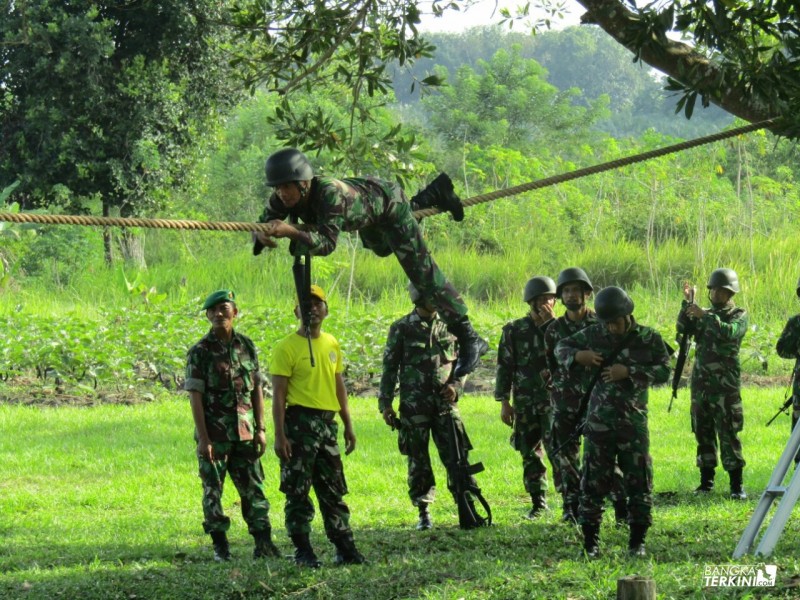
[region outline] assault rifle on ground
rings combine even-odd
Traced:
[[[311,257],[309,253],[303,257],[296,255],[292,269],[301,317],[301,321],[308,343],[310,362],[311,367],[315,366],[310,334],[311,318]]]
[[[694,334],[695,325],[693,319],[688,319],[679,342],[679,351],[673,375],[672,384],[672,393],[668,408],[668,413],[670,412],[674,401],[677,397],[677,392],[688,355],[691,338]],[[693,304],[695,299],[696,287],[693,286],[690,291],[689,305]]]

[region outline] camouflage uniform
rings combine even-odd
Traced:
[[[300,221],[316,226],[318,230],[308,233],[312,241],[310,248],[293,242],[292,252],[296,254],[329,255],[335,248],[340,231],[358,231],[364,245],[379,256],[395,255],[409,279],[420,293],[438,309],[443,320],[450,325],[459,321],[467,314],[467,308],[460,296],[439,268],[428,250],[404,192],[397,184],[373,178],[348,178],[340,180],[316,175],[312,180],[306,210],[288,211],[274,193],[270,196],[267,206],[258,221],[265,222],[276,219],[285,220],[288,216],[294,222]]]
[[[577,508],[579,502],[581,481],[580,450],[581,441],[579,435],[567,444],[570,438],[581,425],[585,417],[585,412],[581,412],[581,401],[594,373],[592,369],[576,365],[570,369],[563,368],[557,359],[555,352],[558,342],[577,333],[598,322],[594,312],[590,308],[582,321],[574,322],[565,314],[552,321],[545,332],[545,341],[547,364],[552,377],[551,402],[553,409],[551,434],[553,448],[561,448],[557,455],[554,470],[560,477],[559,491],[563,498],[565,510]],[[610,496],[614,502],[624,502],[622,475],[621,470],[615,468],[616,480]]]
[[[537,326],[531,316],[527,316],[504,325],[498,347],[495,391],[494,396],[498,402],[509,401],[513,394],[514,428],[511,438],[512,447],[521,453],[523,462],[523,480],[526,491],[532,496],[543,495],[547,489],[546,467],[542,459],[544,454],[543,445],[550,457],[552,452],[551,435],[552,407],[548,393],[548,382],[549,378],[545,346],[545,331],[550,322]],[[562,484],[552,459],[556,489],[560,489]]]
[[[254,444],[255,427],[251,403],[251,391],[260,384],[259,364],[254,344],[248,337],[234,332],[231,344],[224,344],[211,331],[188,351],[184,390],[202,393],[206,428],[212,445],[215,460],[211,461],[199,456],[199,473],[203,487],[202,505],[205,519],[203,526],[207,533],[228,531],[230,520],[224,514],[221,501],[226,472],[229,472],[241,498],[241,511],[250,533],[254,535],[272,529],[268,515],[270,506],[264,492],[264,475]]]
[[[800,315],[795,315],[788,320],[777,343],[776,348],[777,354],[781,357],[787,359],[795,359],[795,363],[793,371],[793,381],[792,396],[793,400],[792,423],[792,430],[800,418]],[[795,457],[796,463],[800,458],[800,453]]]
[[[719,450],[723,468],[728,472],[741,470],[745,465],[738,433],[743,429],[743,410],[740,389],[740,373],[739,350],[748,325],[748,318],[744,309],[735,307],[732,301],[722,307],[709,309],[703,317],[695,320],[694,333],[696,348],[691,380],[691,410],[692,428],[697,444],[696,465],[702,469],[714,469],[717,464],[717,436],[719,439]],[[682,335],[690,320],[685,311],[689,303],[684,299],[677,323],[677,332]]]
[[[652,461],[649,451],[649,437],[647,417],[648,387],[665,382],[669,379],[669,355],[662,338],[655,330],[636,324],[632,316],[632,329],[624,336],[615,336],[609,333],[605,326],[598,323],[560,341],[555,350],[557,359],[564,370],[576,369],[575,356],[579,350],[592,350],[606,357],[623,345],[611,363],[625,365],[630,370],[628,379],[606,383],[600,377],[591,392],[584,431],[584,448],[580,511],[581,523],[599,526],[603,512],[603,500],[614,484],[615,458],[623,473],[631,526],[649,527],[652,521]]]
[[[391,407],[399,378],[400,393],[398,443],[400,454],[407,456],[409,497],[416,507],[433,503],[435,496],[435,481],[429,453],[429,439],[431,435],[443,464],[448,465],[455,457],[450,457],[450,424],[446,414],[452,413],[459,436],[458,443],[469,451],[472,447],[461,420],[457,406],[445,401],[440,393],[451,377],[457,355],[455,337],[448,333],[446,325],[437,315],[428,321],[420,317],[415,310],[391,324],[383,357],[383,372],[380,387],[379,408],[381,412]],[[449,491],[454,492],[453,485],[448,481]]]

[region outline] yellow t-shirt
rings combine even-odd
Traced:
[[[332,335],[322,332],[319,337],[311,339],[315,365],[312,369],[310,364],[308,342],[306,338],[295,332],[279,341],[273,351],[269,368],[270,374],[288,377],[287,406],[297,405],[316,409],[337,411],[341,409],[336,393],[335,374],[343,372],[343,360],[340,345]]]

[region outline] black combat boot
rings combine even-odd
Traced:
[[[733,500],[747,500],[747,495],[743,488],[743,478],[742,467],[734,470],[729,471],[730,485],[730,498]]]
[[[708,493],[712,491],[714,487],[715,471],[714,467],[702,467],[700,470],[700,485],[695,489],[695,493]]]
[[[579,504],[575,502],[568,500],[565,498],[563,502],[562,516],[561,518],[562,522],[572,524],[577,524]]]
[[[480,359],[488,350],[488,343],[479,336],[472,326],[467,316],[463,316],[457,321],[447,326],[448,330],[458,339],[458,357],[455,368],[454,377],[458,378],[462,377],[474,371],[478,364]]]
[[[256,559],[270,557],[280,557],[281,555],[280,550],[276,547],[271,538],[271,530],[269,528],[261,532],[253,533],[255,544],[253,555],[253,558]]]
[[[309,534],[292,534],[290,537],[295,547],[294,560],[295,564],[299,566],[308,567],[313,569],[320,568],[322,564],[315,554],[310,542]]]
[[[416,526],[416,530],[420,531],[424,530],[428,530],[432,528],[432,521],[431,516],[429,510],[429,504],[421,502],[418,505],[419,514],[419,518],[418,522]]]
[[[613,503],[615,518],[615,523],[617,527],[622,527],[626,525],[628,521],[628,516],[629,516],[626,497],[622,496],[614,500]]]
[[[584,552],[587,558],[597,558],[600,556],[599,545],[599,530],[600,528],[598,524],[587,524],[585,523],[581,525],[584,541]]]
[[[628,548],[629,555],[633,557],[646,557],[645,543],[645,539],[648,528],[648,525],[637,523],[631,524]]]
[[[231,557],[228,540],[225,531],[216,531],[210,533],[214,550],[214,561],[221,562],[229,561]]]
[[[330,539],[336,548],[336,552],[334,558],[334,564],[338,566],[341,565],[351,565],[364,564],[366,561],[365,557],[358,551],[355,545],[352,533],[346,533]]]
[[[527,515],[528,519],[532,520],[539,516],[543,512],[547,510],[547,505],[544,492],[539,492],[531,494],[532,507]]]
[[[449,176],[444,173],[442,173],[425,188],[412,197],[410,201],[414,210],[429,208],[433,207],[445,212],[450,212],[454,220],[458,222],[462,221],[464,217],[464,209],[461,201],[455,193],[453,184]]]

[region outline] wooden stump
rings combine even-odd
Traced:
[[[655,580],[644,577],[634,575],[626,577],[617,580],[617,600],[655,600],[656,596]]]

